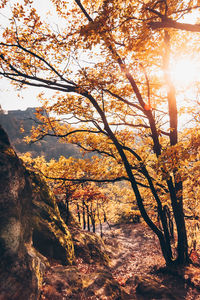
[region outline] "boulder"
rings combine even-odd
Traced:
[[[41,286],[41,279],[45,266],[35,250],[31,245],[32,239],[32,230],[30,221],[31,217],[32,203],[32,197],[31,199],[32,190],[30,181],[22,164],[10,144],[7,136],[4,130],[0,126],[0,196],[1,194],[0,203],[0,284],[0,300],[17,300],[37,299],[39,295],[39,291]]]
[[[101,299],[105,296],[108,299],[128,299],[123,293],[119,285],[113,277],[108,267],[108,258],[103,241],[95,234],[82,230],[72,216],[69,220],[68,227],[61,217],[59,210],[54,197],[42,178],[30,170],[27,170],[11,146],[6,133],[0,126],[0,242],[0,300],[26,300],[49,299],[53,300],[66,299],[79,299],[91,297],[95,299]],[[78,262],[75,266],[75,257],[84,262],[82,271],[78,266]],[[90,269],[91,264],[93,264],[93,270],[88,273],[84,271],[84,267]]]
[[[148,299],[171,300],[177,300],[180,298],[177,298],[175,294],[171,291],[170,291],[168,287],[163,284],[162,283],[162,282],[153,276],[149,276],[141,276],[140,277],[136,276],[135,278],[136,290],[136,294],[139,296],[141,296],[141,299]]]
[[[84,262],[89,263],[99,263],[102,265],[108,265],[109,259],[103,240],[98,236],[94,233],[85,231],[81,229],[79,227],[75,227],[71,228],[69,224],[69,229],[71,233],[73,242],[74,244],[74,249],[76,257],[82,258]]]
[[[74,248],[72,238],[67,226],[66,225],[60,215],[59,210],[54,197],[45,183],[40,176],[30,171],[30,176],[33,190],[32,193],[32,205],[33,209],[32,216],[32,222],[33,232],[32,236],[33,246],[43,255],[48,259],[52,259],[57,261],[63,265],[71,265],[74,260]]]
[[[44,271],[48,263],[47,258],[54,259],[65,265],[72,264],[74,257],[74,251],[73,244],[70,233],[60,216],[55,200],[42,180],[36,175],[27,171],[11,146],[7,135],[0,125],[0,229],[0,300],[21,300],[38,299],[42,284]]]
[[[128,294],[122,290],[119,284],[113,277],[109,270],[105,268],[97,269],[93,272],[90,273],[89,271],[85,273],[81,272],[76,266],[62,266],[56,265],[50,267],[46,273],[44,277],[43,287],[41,295],[41,300],[56,300],[71,299],[75,300],[86,299],[92,299],[96,300],[99,299],[126,300],[130,299]]]

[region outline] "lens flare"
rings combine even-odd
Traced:
[[[194,83],[198,81],[200,81],[200,64],[191,59],[188,59],[184,58],[186,59],[182,59],[175,61],[172,65],[171,70],[171,74],[173,82],[174,82],[175,86],[180,87],[186,87],[190,86]]]

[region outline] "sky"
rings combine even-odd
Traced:
[[[2,109],[6,111],[11,110],[18,110],[16,109],[24,110],[28,107],[37,107],[42,105],[37,98],[37,96],[42,90],[38,88],[30,87],[26,88],[26,89],[21,91],[17,91],[10,83],[8,79],[2,78],[4,79],[0,79],[0,102]],[[49,0],[34,0],[34,5],[38,12],[45,21],[49,20],[50,23],[55,25],[58,21],[54,12],[52,5]],[[3,15],[0,11],[0,23],[2,26],[6,26],[7,18],[9,18],[9,9],[3,11]],[[179,78],[186,73],[187,78],[185,79],[187,80],[188,76],[188,72],[185,72],[185,64],[183,64],[184,70],[180,69],[183,68],[179,66],[179,70],[177,74],[175,72],[175,77]],[[183,21],[191,23],[195,23],[195,17],[191,18],[191,14]],[[48,8],[51,12],[51,15],[46,15],[45,13]],[[197,73],[199,78],[199,72],[195,71],[195,75]],[[15,1],[16,0],[11,0],[11,3]],[[22,0],[18,0],[19,3]],[[193,72],[191,70],[190,74]],[[73,1],[74,0],[68,0]]]
[[[0,104],[3,110],[7,111],[10,110],[24,110],[28,107],[37,107],[42,105],[37,98],[37,95],[42,92],[40,88],[29,87],[22,91],[18,91],[11,85],[9,80],[4,78],[0,80]],[[53,6],[49,0],[34,0],[33,2],[34,6],[39,14],[43,18],[47,21],[47,18],[53,20],[50,22],[55,24],[57,23],[55,14],[53,12]],[[5,27],[10,13],[9,8],[0,11],[0,24]],[[46,16],[47,9],[51,11],[51,16]],[[11,4],[17,2],[14,0],[10,0]],[[23,2],[20,0],[16,1],[19,2]],[[69,0],[72,1],[74,0]]]
[[[24,110],[28,107],[36,107],[41,106],[41,103],[38,101],[37,96],[39,90],[35,88],[30,88],[30,87],[22,92],[18,91],[16,91],[12,85],[10,85],[9,81],[5,79],[0,79],[0,102],[2,109],[6,111],[11,110],[16,110],[21,109],[19,110]]]

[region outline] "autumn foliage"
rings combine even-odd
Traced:
[[[82,151],[96,154],[91,160],[71,161],[68,175],[64,174],[65,180],[74,183],[94,182],[99,183],[106,182],[127,181],[131,187],[141,215],[148,226],[152,229],[159,239],[163,255],[167,264],[185,264],[189,263],[186,217],[193,221],[198,213],[199,183],[199,126],[198,97],[186,103],[183,96],[187,91],[175,86],[171,76],[170,68],[179,56],[186,57],[198,55],[199,44],[198,39],[199,25],[185,24],[181,23],[181,18],[190,13],[199,11],[199,1],[176,1],[172,0],[156,1],[123,1],[119,0],[81,1],[49,1],[57,24],[46,20],[34,7],[34,1],[25,0],[22,4],[16,3],[11,6],[12,15],[7,26],[1,34],[0,74],[9,79],[17,87],[34,86],[41,89],[39,96],[44,106],[38,109],[38,126],[32,129],[31,141],[37,141],[49,135],[54,136],[61,141],[78,145]],[[171,240],[168,215],[165,211],[170,211],[175,231],[175,240]],[[187,129],[183,127],[185,117],[193,120]],[[198,83],[194,81],[193,90],[198,96],[199,88]],[[3,1],[2,8],[7,5],[9,1]],[[79,167],[82,163],[84,170],[84,175]],[[178,118],[181,125],[179,131]],[[57,177],[56,172],[52,177]]]

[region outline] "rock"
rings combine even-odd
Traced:
[[[94,233],[89,232],[82,230],[78,227],[74,227],[72,228],[69,224],[69,229],[72,235],[72,239],[74,244],[74,249],[76,257],[79,257],[83,259],[86,263],[90,263],[94,262],[96,263],[100,263],[103,265],[107,265],[109,260],[108,256],[106,252],[105,246],[102,239]]]
[[[43,255],[48,258],[51,258],[59,262],[64,265],[72,264],[74,259],[74,248],[73,243],[70,232],[61,217],[54,197],[51,193],[44,181],[39,176],[34,173],[30,173],[30,176],[33,188],[33,198],[32,202],[33,206],[33,215],[32,219],[33,233],[33,246]]]
[[[92,274],[92,276],[86,277],[84,281],[85,283],[84,294],[86,298],[86,299],[90,299],[89,297],[95,297],[91,299],[105,299],[120,300],[125,300],[129,299],[128,295],[123,291],[118,283],[113,277],[109,270],[103,269]]]
[[[37,299],[39,295],[39,291],[41,286],[41,277],[44,270],[45,266],[35,250],[31,245],[32,237],[32,231],[30,222],[32,205],[31,198],[31,184],[29,179],[26,174],[26,171],[23,167],[15,152],[10,145],[8,138],[4,130],[0,126],[0,192],[1,196],[0,201],[0,300],[18,300]]]
[[[11,146],[8,137],[0,125],[0,192],[1,196],[0,201],[0,300],[30,300],[38,299],[40,293],[45,269],[48,264],[47,258],[51,258],[57,260],[64,265],[73,263],[74,253],[73,243],[69,231],[60,216],[55,200],[42,180],[36,175],[27,171],[24,167]]]
[[[175,295],[173,295],[169,289],[154,277],[149,276],[141,277],[143,276],[137,277],[136,275],[135,281],[137,288],[136,286],[136,291],[137,295],[140,295],[145,298],[142,299],[148,299],[171,300],[178,300]]]
[[[71,299],[75,300],[84,299],[101,299],[128,299],[118,283],[113,277],[108,267],[108,257],[106,253],[103,241],[95,234],[81,230],[75,220],[71,217],[69,227],[65,224],[61,217],[54,197],[40,176],[26,169],[11,146],[4,130],[0,126],[0,192],[1,196],[0,201],[0,300],[36,300],[41,299],[52,300]],[[89,264],[93,263],[95,267],[91,272],[87,273],[79,271],[78,266],[73,266],[75,255]]]
[[[81,274],[75,266],[67,266],[67,267],[56,265],[58,266],[51,266],[47,271],[44,277],[44,280],[43,287],[41,295],[41,299],[47,299],[45,300],[52,299],[58,300],[61,299],[74,299],[72,300],[78,299],[76,300],[82,299],[83,291],[83,283]]]

